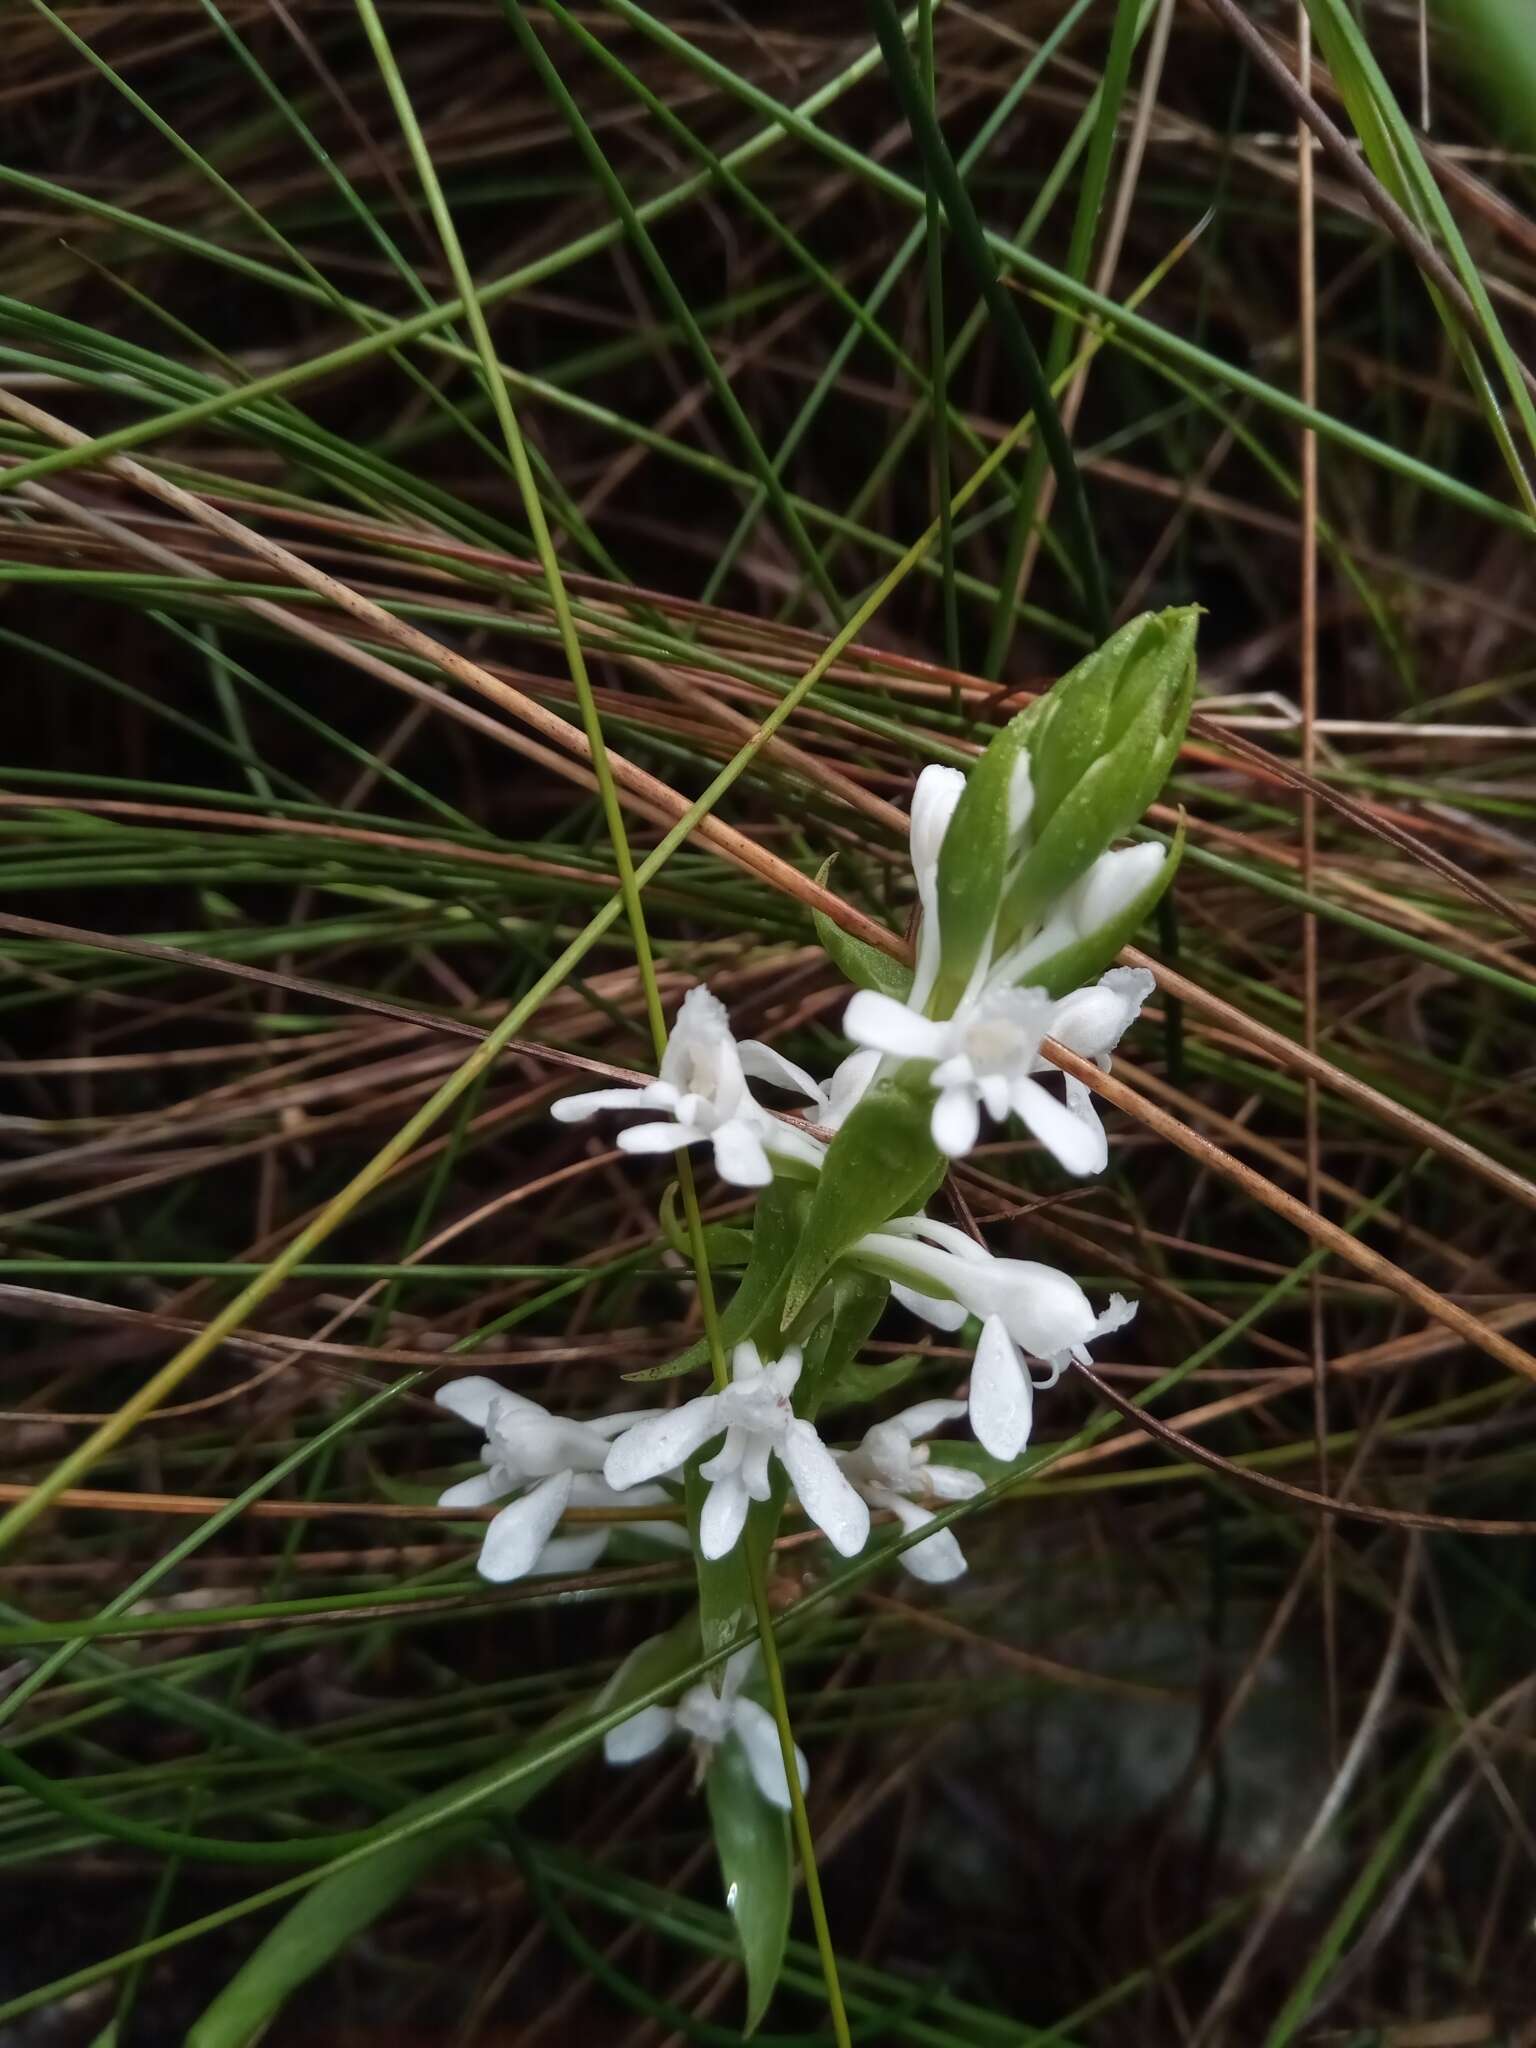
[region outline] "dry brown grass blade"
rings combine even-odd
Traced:
[[[1313,1242],[1325,1246],[1359,1270],[1392,1289],[1474,1346],[1521,1376],[1536,1381],[1536,1359],[1481,1320],[1378,1253],[1156,1105],[1125,1082],[1101,1071],[1091,1062],[1048,1040],[1044,1047],[1051,1061],[1144,1125],[1208,1167],[1296,1227]]]
[[[581,730],[465,656],[403,620],[285,548],[128,457],[113,454],[101,465],[107,472],[229,540],[365,626],[392,645],[423,660],[448,677],[516,717],[562,749],[568,761],[542,751],[537,758],[557,772],[590,759],[590,748]],[[894,942],[884,928],[768,851],[750,835],[707,816],[693,828],[701,842],[790,897],[823,912],[863,941],[892,952]],[[308,639],[414,696],[422,693],[419,682],[344,640],[261,599],[238,601],[299,637]],[[688,800],[611,749],[608,756],[617,786],[647,817],[675,824],[689,809]],[[92,438],[7,390],[0,389],[0,409],[62,446],[87,446]],[[25,487],[42,501],[76,513],[75,503],[39,486]],[[529,753],[521,737],[486,720],[490,736]]]

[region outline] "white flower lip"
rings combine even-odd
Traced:
[[[511,1493],[519,1495],[487,1525],[477,1565],[481,1576],[500,1584],[535,1573],[582,1572],[594,1566],[606,1550],[612,1528],[599,1523],[562,1538],[554,1533],[567,1507],[666,1506],[669,1497],[658,1487],[622,1501],[599,1475],[614,1435],[644,1417],[642,1410],[585,1423],[549,1415],[539,1404],[473,1374],[450,1381],[436,1392],[437,1404],[484,1431],[484,1471],[449,1487],[438,1497],[440,1507],[477,1509]],[[671,1546],[688,1541],[674,1522],[630,1523],[630,1529]]]
[[[699,1541],[705,1559],[724,1557],[739,1539],[752,1501],[770,1497],[769,1459],[775,1456],[789,1473],[803,1508],[843,1556],[856,1555],[868,1538],[869,1510],[811,1424],[795,1415],[790,1399],[801,1372],[801,1354],[792,1348],[766,1366],[753,1342],[742,1342],[733,1349],[731,1383],[722,1390],[701,1395],[672,1410],[643,1419],[615,1440],[605,1459],[604,1478],[618,1492],[675,1469],[723,1431],[722,1447],[699,1470],[710,1486],[700,1518]]]
[[[608,1732],[604,1739],[604,1754],[612,1765],[627,1765],[651,1753],[678,1731],[692,1737],[708,1760],[731,1737],[739,1743],[758,1791],[773,1806],[788,1811],[791,1800],[777,1724],[761,1704],[742,1693],[757,1658],[756,1646],[750,1643],[727,1659],[719,1693],[706,1681],[686,1689],[673,1709],[659,1705],[644,1708]],[[794,1752],[797,1774],[802,1791],[809,1785],[809,1769],[803,1753],[796,1745]]]

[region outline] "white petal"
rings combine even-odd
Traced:
[[[1113,991],[1127,1012],[1126,1023],[1134,1022],[1146,1001],[1156,989],[1156,976],[1148,970],[1143,968],[1114,967],[1101,976],[1099,987]]]
[[[496,1583],[518,1579],[531,1571],[559,1521],[571,1492],[572,1476],[569,1472],[551,1476],[497,1515],[489,1525],[477,1565],[481,1575]]]
[[[802,1507],[843,1556],[853,1556],[863,1549],[869,1534],[869,1509],[809,1422],[798,1417],[789,1424],[778,1453],[792,1479]]]
[[[929,1322],[942,1331],[951,1332],[960,1329],[968,1318],[969,1312],[961,1303],[946,1298],[926,1296],[893,1281],[891,1288],[893,1298],[912,1313]]]
[[[628,1765],[653,1752],[667,1740],[675,1726],[675,1715],[671,1709],[660,1705],[653,1705],[642,1709],[607,1732],[603,1741],[605,1758],[612,1765]]]
[[[975,1094],[967,1087],[947,1087],[938,1095],[933,1108],[930,1127],[933,1143],[949,1158],[963,1157],[974,1147],[979,1131],[979,1110]]]
[[[819,1103],[822,1099],[822,1090],[805,1069],[792,1062],[774,1048],[760,1041],[740,1041],[738,1048],[742,1069],[746,1075],[800,1095],[810,1102]]]
[[[786,1347],[772,1364],[764,1369],[769,1376],[776,1393],[785,1398],[792,1394],[800,1378],[803,1365],[803,1354],[800,1347],[791,1345]]]
[[[1091,1340],[1098,1327],[1089,1299],[1075,1280],[1059,1270],[1033,1261],[998,1260],[984,1280],[990,1282],[988,1312],[999,1311],[1013,1340],[1028,1353],[1043,1359]]]
[[[584,1120],[602,1111],[631,1109],[647,1106],[639,1100],[643,1089],[638,1085],[587,1092],[560,1099],[551,1104],[550,1113],[556,1121],[571,1122]]]
[[[713,1135],[713,1152],[716,1169],[722,1179],[733,1185],[745,1187],[760,1187],[768,1185],[773,1177],[772,1167],[760,1136],[742,1119],[732,1119],[718,1126]]]
[[[677,1122],[658,1122],[634,1126],[619,1133],[616,1142],[619,1149],[632,1155],[653,1154],[683,1149],[702,1140],[705,1134],[694,1125]]]
[[[741,1482],[750,1498],[756,1501],[767,1501],[771,1496],[771,1485],[769,1473],[769,1457],[772,1446],[768,1435],[755,1433],[750,1437],[740,1470]]]
[[[711,1561],[721,1558],[733,1549],[744,1528],[749,1506],[749,1495],[738,1474],[731,1473],[718,1478],[710,1485],[700,1517],[699,1528],[699,1545],[702,1556]]]
[[[722,1446],[717,1455],[699,1465],[699,1476],[708,1482],[737,1477],[745,1455],[752,1440],[751,1434],[738,1424],[731,1424],[727,1428]]]
[[[1015,839],[1022,833],[1032,814],[1035,800],[1030,756],[1027,749],[1021,749],[1011,769],[1007,799],[1008,830],[1010,839]]]
[[[984,1489],[985,1483],[981,1475],[966,1468],[935,1459],[923,1469],[922,1477],[925,1489],[934,1498],[947,1502],[973,1497]]]
[[[892,1423],[901,1430],[910,1443],[928,1436],[948,1422],[955,1420],[966,1413],[966,1403],[956,1400],[932,1399],[911,1406],[891,1418]]]
[[[935,1584],[948,1583],[964,1575],[967,1570],[967,1561],[952,1530],[943,1529],[915,1544],[901,1554],[900,1561],[905,1570],[924,1583]]]
[[[900,1554],[900,1562],[913,1576],[926,1583],[945,1583],[965,1574],[966,1561],[952,1532],[944,1528]],[[932,1512],[911,1501],[894,1495],[880,1502],[895,1512],[904,1533],[911,1533],[934,1520]]]
[[[899,1226],[922,1239],[928,1240],[960,1259],[980,1264],[991,1264],[993,1256],[985,1246],[957,1226],[924,1215],[913,1218],[895,1219],[883,1227],[888,1231],[896,1231]]]
[[[1066,1172],[1082,1175],[1100,1173],[1108,1162],[1108,1144],[1096,1115],[1090,1120],[1080,1117],[1037,1082],[1020,1078],[1011,1089],[1012,1106],[1030,1133],[1042,1143]]]
[[[1156,877],[1167,855],[1164,846],[1151,841],[1101,855],[1066,895],[1067,906],[1081,934],[1089,935],[1114,921]]]
[[[495,1467],[448,1487],[439,1497],[437,1506],[451,1508],[478,1508],[486,1505],[510,1491],[517,1482],[512,1476]]]
[[[909,833],[912,865],[921,885],[929,871],[936,869],[944,837],[966,784],[966,777],[962,770],[940,764],[928,764],[919,775],[913,792]]]
[[[612,1532],[611,1527],[600,1525],[564,1536],[554,1535],[545,1545],[534,1564],[533,1571],[540,1575],[572,1575],[584,1573],[592,1569],[605,1553]]]
[[[1046,1035],[1085,1057],[1095,1058],[1112,1051],[1135,1014],[1113,989],[1101,984],[1078,989],[1060,1000],[1053,1009],[1046,1028]]]
[[[504,1391],[496,1382],[482,1376],[469,1375],[448,1380],[434,1394],[435,1402],[464,1421],[483,1430],[487,1427],[492,1404],[505,1398]]]
[[[732,1710],[732,1731],[741,1744],[755,1783],[765,1799],[786,1811],[791,1804],[778,1727],[771,1714],[759,1703],[747,1698],[738,1698]],[[802,1788],[808,1783],[808,1768],[804,1757],[797,1747],[795,1751],[797,1769]]]
[[[690,1070],[698,1059],[707,1062],[711,1053],[724,1043],[733,1043],[726,1008],[706,986],[700,985],[688,992],[679,1008],[660,1066],[661,1077],[680,1090],[690,1084]]]
[[[1135,1318],[1139,1305],[1116,1293],[1111,1295],[1107,1309],[1096,1319],[1084,1342],[1072,1348],[1079,1355],[1084,1353],[1086,1343],[1112,1333],[1127,1325]]]
[[[602,1473],[608,1485],[619,1491],[673,1471],[720,1430],[716,1395],[701,1395],[675,1409],[646,1417],[616,1439],[608,1452]]]
[[[628,1411],[620,1411],[610,1415],[592,1418],[583,1426],[602,1437],[611,1439],[639,1422],[668,1411],[657,1409],[644,1409]]]
[[[939,1059],[945,1055],[950,1035],[947,1026],[929,1020],[891,996],[875,990],[859,990],[850,1001],[843,1020],[844,1035],[861,1047],[911,1058]]]
[[[1032,1387],[1022,1360],[1000,1316],[987,1317],[976,1353],[970,1384],[969,1408],[972,1427],[983,1448],[998,1459],[1011,1460],[1027,1445],[1032,1422]]]
[[[832,1075],[828,1090],[828,1105],[823,1120],[833,1129],[839,1128],[870,1086],[879,1067],[881,1055],[875,1050],[862,1050],[851,1055],[841,1062]]]
[[[988,1115],[995,1121],[1003,1121],[1008,1112],[1010,1095],[1010,1085],[1007,1075],[1001,1072],[991,1072],[980,1077],[977,1091]]]

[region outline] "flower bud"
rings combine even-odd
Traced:
[[[1014,942],[1025,930],[1048,919],[1059,897],[1088,872],[1111,843],[1135,824],[1162,787],[1183,738],[1194,691],[1197,608],[1184,607],[1133,620],[1061,679],[1025,723],[1034,799],[1029,825],[1032,845],[1009,882],[999,919],[999,950]]]

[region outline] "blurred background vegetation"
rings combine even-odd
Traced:
[[[970,1577],[936,1596],[891,1571],[819,1604],[783,1644],[828,1906],[856,2037],[933,2048],[1314,2042],[1420,2048],[1535,2041],[1531,1264],[1536,611],[1533,156],[1519,8],[1387,0],[949,0],[906,16],[910,77],[889,63],[893,9],[608,0],[8,0],[0,81],[0,651],[0,1333],[5,1359],[0,1557],[0,2042],[231,2043],[624,2043],[739,2040],[741,1975],[685,1755],[619,1775],[589,1756],[488,1831],[386,1847],[345,1894],[307,1889],[328,1858],[499,1763],[682,1609],[688,1575],[619,1534],[593,1572],[495,1590],[474,1576],[475,1529],[427,1506],[466,1449],[424,1380],[448,1353],[581,1414],[696,1335],[694,1292],[656,1221],[662,1185],[546,1111],[579,1072],[651,1065],[641,989],[561,631],[567,600],[636,849],[648,852],[729,761],[741,771],[644,890],[666,1010],[706,976],[750,1034],[826,1070],[845,992],[809,914],[907,923],[902,814],[917,767],[975,745],[1123,615],[1202,604],[1202,707],[1154,828],[1189,827],[1173,912],[1142,943],[1169,974],[1128,1054],[1105,1179],[1070,1188],[1034,1146],[1002,1133],[955,1176],[991,1243],[1142,1298],[1099,1371],[1128,1416],[1070,1378],[1045,1402],[1028,1475],[964,1530]],[[800,1917],[764,2042],[826,2039],[820,1971]],[[921,1346],[920,1388],[950,1392],[968,1356],[912,1326],[870,1345],[877,1362]],[[774,1565],[779,1610],[827,1586],[825,1551],[791,1536]],[[1064,490],[1031,426],[1033,347],[1075,460]],[[740,752],[839,632],[845,641],[768,745]],[[511,1044],[467,1078],[462,1062],[516,1013]],[[531,485],[563,576],[541,569]],[[711,1221],[744,1206],[706,1178]]]

